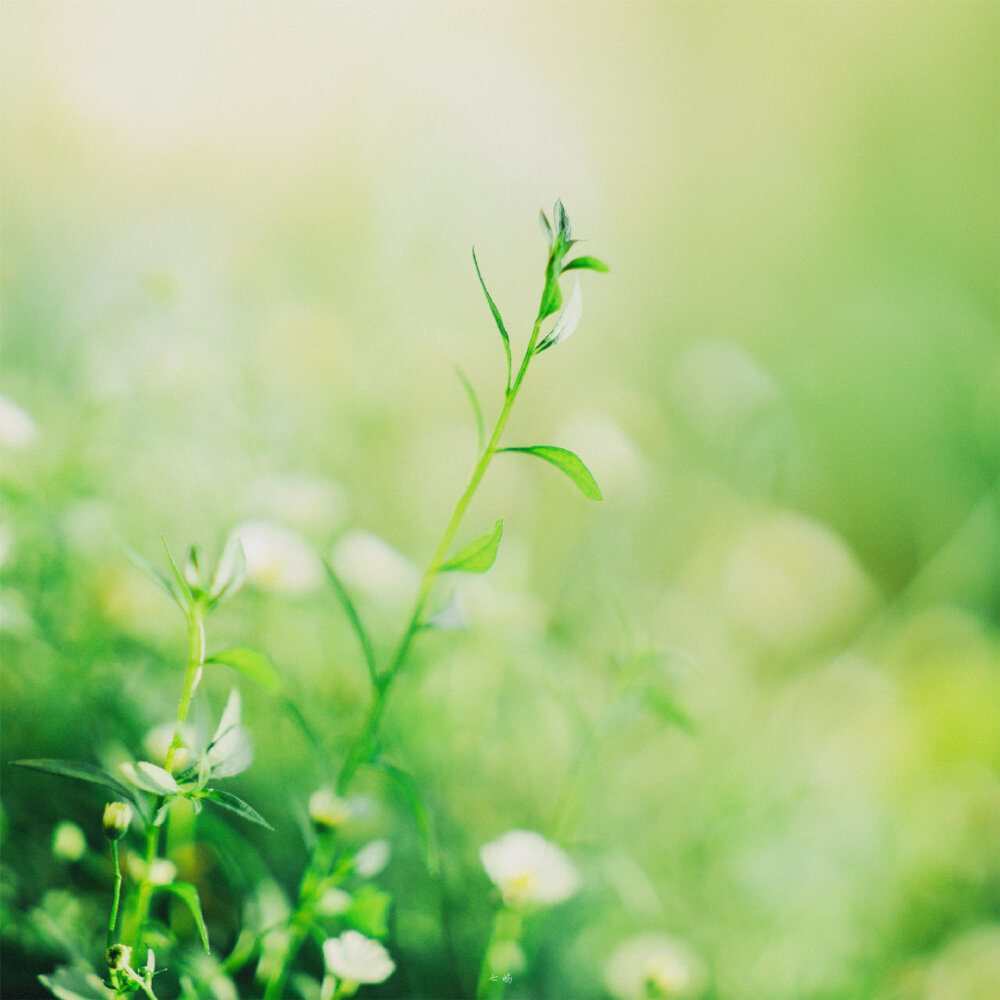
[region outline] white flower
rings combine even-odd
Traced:
[[[311,795],[308,805],[309,816],[315,826],[325,829],[330,829],[338,827],[348,820],[354,814],[350,801],[339,796],[329,788],[321,788]]]
[[[505,903],[517,905],[535,903],[549,906],[570,898],[580,887],[580,874],[562,850],[536,832],[521,830],[513,830],[481,848],[480,857],[489,877],[501,890]]]
[[[326,967],[330,973],[349,983],[381,983],[390,977],[395,969],[395,964],[383,946],[378,942],[354,930],[348,930],[336,938],[328,939],[322,944]]]
[[[318,912],[324,916],[336,916],[346,912],[351,907],[353,900],[352,896],[344,890],[334,887],[325,890],[316,905]]]
[[[331,556],[334,568],[347,585],[385,603],[408,599],[416,585],[418,574],[411,563],[398,551],[378,536],[364,531],[355,531],[344,536],[336,543]]]
[[[0,396],[0,444],[13,449],[25,449],[34,444],[38,436],[38,429],[34,420],[28,413],[15,403],[4,396]]]
[[[703,980],[703,971],[699,962],[683,943],[666,935],[657,933],[645,933],[625,941],[614,952],[605,966],[604,981],[610,993],[619,1000],[638,1000],[642,998],[670,998],[693,997],[700,993]]]
[[[359,849],[354,858],[354,864],[355,872],[363,878],[371,878],[383,871],[389,861],[391,850],[389,840],[379,839],[371,842]]]
[[[248,579],[260,588],[277,592],[289,596],[303,596],[322,585],[324,574],[320,559],[310,546],[298,533],[276,522],[265,520],[253,520],[242,523],[232,534],[240,539],[246,558]]]

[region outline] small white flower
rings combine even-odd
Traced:
[[[315,826],[326,829],[330,829],[338,827],[348,820],[353,814],[350,801],[339,796],[329,788],[321,788],[311,795],[308,805],[309,816]]]
[[[354,531],[341,538],[336,544],[330,557],[335,569],[347,585],[385,603],[408,599],[417,582],[418,574],[412,564],[398,551],[381,538],[366,531]]]
[[[380,839],[371,842],[362,847],[356,854],[354,860],[354,868],[356,873],[363,878],[371,878],[383,871],[387,865],[390,857],[391,849],[389,841],[384,839]]]
[[[536,832],[521,830],[513,830],[481,848],[480,857],[489,877],[501,890],[505,903],[516,905],[533,904],[551,905],[564,901],[573,895],[580,887],[580,875],[563,851]]]
[[[614,952],[605,966],[604,981],[610,993],[619,1000],[638,1000],[642,998],[670,998],[694,997],[700,993],[703,980],[703,970],[697,959],[683,943],[666,935],[653,932],[639,935],[624,942]]]
[[[298,533],[276,522],[265,520],[251,520],[234,529],[233,535],[239,538],[246,556],[247,578],[258,587],[293,597],[304,595],[318,588],[323,582],[324,574],[320,559],[311,547]]]
[[[336,938],[329,938],[322,944],[326,967],[330,973],[349,983],[381,983],[390,977],[395,969],[395,964],[386,950],[380,943],[354,930],[348,930]]]
[[[25,449],[34,444],[38,436],[38,428],[33,418],[22,408],[6,397],[0,395],[0,443],[12,449]]]

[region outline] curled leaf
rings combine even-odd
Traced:
[[[539,353],[569,338],[576,328],[582,315],[583,300],[578,277],[574,282],[569,298],[554,326],[535,348],[535,353]]]
[[[602,501],[603,497],[599,487],[591,472],[577,455],[568,449],[555,446],[530,446],[528,447],[508,447],[499,450],[505,452],[518,452],[533,455],[557,467],[574,482],[587,499]]]
[[[494,563],[501,537],[503,524],[502,519],[498,519],[490,533],[482,535],[470,543],[451,559],[446,562],[439,567],[439,572],[454,571],[458,570],[468,572],[482,573],[488,570]]]
[[[610,269],[606,264],[597,258],[592,256],[581,256],[570,261],[564,265],[562,269],[563,273],[567,271],[581,269],[586,269],[601,273],[607,273]]]

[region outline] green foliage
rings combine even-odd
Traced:
[[[516,452],[533,455],[557,467],[576,484],[586,498],[601,501],[603,497],[595,479],[581,459],[570,450],[555,446],[529,446],[527,447],[507,447],[499,450],[506,452]]]
[[[283,679],[271,660],[264,653],[248,648],[236,647],[220,651],[206,658],[206,665],[217,664],[229,666],[236,670],[263,690],[273,694],[282,690]]]
[[[190,883],[175,882],[155,887],[157,891],[169,893],[177,897],[185,904],[194,920],[203,947],[206,953],[210,952],[208,932],[203,915],[199,894],[196,886]]]
[[[512,368],[512,360],[509,336],[499,311],[486,286],[480,270],[474,248],[472,254],[475,268],[483,293],[487,300],[491,312],[501,337],[504,348],[507,366],[507,391],[510,392]]]
[[[498,519],[491,531],[475,539],[439,567],[439,572],[459,571],[475,573],[483,573],[490,569],[495,561],[502,533],[502,519]]]
[[[14,765],[45,773],[98,785],[113,793],[113,797],[130,802],[144,815],[148,815],[144,803],[134,790],[100,768],[83,762],[47,759],[15,760]]]

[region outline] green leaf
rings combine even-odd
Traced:
[[[377,688],[378,684],[377,667],[374,648],[357,610],[346,588],[329,562],[324,559],[323,564],[330,582],[344,610],[350,624],[359,642],[372,685]]]
[[[582,315],[583,299],[578,277],[574,282],[572,290],[564,308],[552,328],[536,347],[534,352],[537,354],[569,338],[576,328]]]
[[[192,594],[184,577],[177,565],[171,553],[165,537],[161,535],[161,541],[171,567],[173,574],[184,600],[181,606],[186,609],[190,607],[193,600]]]
[[[553,243],[553,232],[552,227],[548,219],[543,210],[540,209],[539,216],[540,225],[544,236],[551,251]]]
[[[183,596],[177,586],[147,560],[122,542],[122,548],[126,555],[139,571],[160,588],[186,613],[187,609]]]
[[[388,913],[392,900],[391,895],[371,884],[365,884],[355,893],[350,907],[343,915],[346,922],[369,937],[382,938],[388,936]]]
[[[507,390],[509,391],[511,383],[512,362],[509,337],[499,311],[486,286],[480,271],[474,248],[472,252],[475,267],[480,284],[502,338],[506,357],[507,369]]]
[[[539,309],[537,321],[540,322],[557,311],[562,306],[562,294],[556,276],[547,272],[546,283]]]
[[[201,798],[205,799],[219,807],[234,813],[251,822],[262,826],[273,831],[271,824],[265,819],[251,806],[239,797],[228,792],[217,789],[206,789],[201,794]]]
[[[228,666],[238,671],[262,689],[271,693],[279,692],[283,685],[283,680],[273,663],[265,654],[249,648],[231,648],[216,653],[206,659],[205,664],[220,664]]]
[[[493,564],[496,558],[502,532],[502,519],[498,519],[490,533],[482,535],[464,548],[456,555],[438,568],[438,572],[457,571],[480,573],[486,572]]]
[[[477,454],[481,454],[484,448],[485,442],[485,426],[482,411],[477,396],[473,387],[461,369],[455,368],[456,372],[465,389],[471,404],[476,425],[477,435]]]
[[[197,888],[193,884],[177,882],[155,887],[158,891],[165,891],[177,896],[186,904],[193,917],[206,953],[210,951],[207,928],[203,916]]]
[[[563,272],[579,269],[587,269],[601,273],[606,273],[610,270],[607,265],[595,257],[591,256],[582,256],[568,262],[562,269]]]
[[[65,966],[57,969],[49,975],[39,975],[38,980],[59,1000],[113,1000],[115,994],[91,971]]]
[[[696,727],[692,719],[672,695],[659,688],[647,687],[642,692],[642,700],[644,704],[664,721],[674,725],[690,733],[695,732]]]
[[[124,784],[107,772],[93,765],[80,762],[51,759],[29,759],[11,762],[18,766],[58,776],[95,784],[113,792],[116,798],[129,802],[136,806],[144,817],[147,815],[145,804],[133,789]]]
[[[568,216],[561,200],[557,200],[554,206],[553,215],[558,234],[559,241],[566,245],[570,242],[571,238],[570,222]]]
[[[601,501],[603,497],[595,479],[581,459],[571,451],[557,446],[532,446],[530,447],[509,447],[498,450],[505,452],[518,452],[533,455],[554,465],[566,474],[578,487],[583,494],[589,499]]]
[[[147,761],[140,761],[136,766],[127,761],[121,765],[122,772],[130,782],[143,790],[159,795],[174,795],[179,793],[180,789],[173,775],[159,766]]]
[[[382,759],[374,763],[394,782],[401,792],[414,818],[420,838],[425,865],[430,875],[435,876],[440,872],[440,862],[437,849],[437,843],[431,816],[422,797],[418,784],[408,772]]]
[[[245,580],[247,569],[246,555],[241,541],[238,535],[233,535],[225,546],[212,580],[209,590],[210,599],[216,604],[239,590]]]

